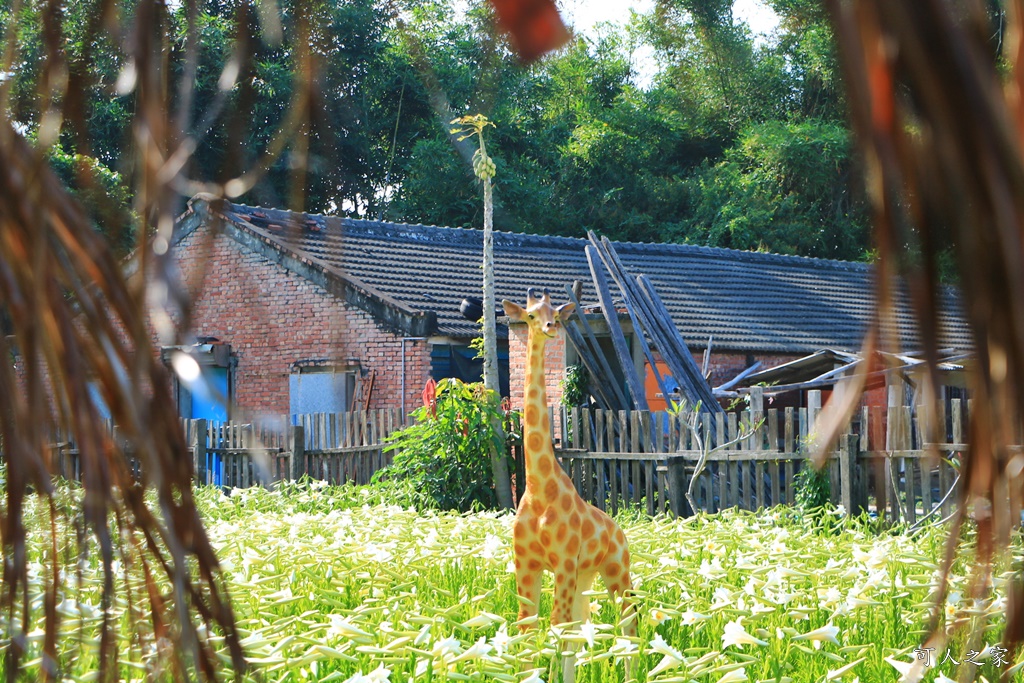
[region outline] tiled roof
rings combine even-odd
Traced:
[[[615,248],[626,267],[635,274],[646,274],[656,287],[688,345],[702,348],[713,334],[715,350],[809,353],[825,347],[858,350],[873,307],[873,273],[867,264],[684,245],[615,242]],[[436,313],[438,334],[456,337],[476,336],[479,326],[465,319],[458,310],[463,297],[481,296],[482,231],[477,230],[333,218],[227,204],[222,215],[233,223],[268,239],[279,248],[295,250],[346,274],[413,310]],[[494,232],[496,299],[524,300],[527,287],[550,288],[555,300],[564,300],[564,286],[580,279],[583,283],[583,305],[597,302],[582,239]],[[968,328],[952,294],[947,292],[940,347],[970,348]],[[898,313],[905,350],[918,346],[908,306],[901,305]]]

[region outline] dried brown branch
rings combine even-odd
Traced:
[[[881,315],[892,308],[891,279],[898,273],[908,284],[931,370],[935,372],[938,308],[936,301],[938,244],[949,241],[956,246],[964,309],[971,325],[979,367],[970,384],[974,401],[970,419],[970,452],[964,461],[961,508],[953,523],[944,568],[947,573],[955,555],[960,528],[969,518],[978,530],[973,586],[977,597],[989,589],[991,564],[1019,521],[1024,483],[1024,457],[1009,452],[1024,405],[1024,181],[1022,83],[1022,3],[1008,2],[1009,28],[1004,55],[990,39],[993,27],[986,3],[933,0],[911,3],[882,0],[830,0],[829,4],[860,149],[864,157],[880,255],[879,282]],[[1014,649],[1024,640],[1024,607],[1019,600],[1021,585],[1012,588],[1005,640]],[[1000,58],[1010,67],[1009,76],[1001,72]],[[943,636],[933,623],[934,643]]]
[[[167,61],[171,21],[166,3],[148,0],[135,4],[130,25],[119,25],[115,2],[97,0],[83,54],[66,55],[62,7],[58,0],[47,0],[40,15],[44,57],[39,86],[40,118],[34,145],[10,119],[11,79],[0,82],[0,326],[0,448],[5,466],[0,531],[4,560],[0,612],[11,642],[3,654],[6,680],[17,680],[29,645],[27,633],[38,620],[44,625],[41,674],[45,681],[63,677],[58,652],[59,600],[70,577],[57,550],[59,515],[55,505],[53,441],[59,433],[75,441],[81,462],[81,549],[97,547],[103,570],[98,679],[117,680],[121,620],[114,610],[115,598],[122,595],[130,604],[148,603],[148,624],[127,625],[158,652],[154,670],[173,679],[223,677],[210,637],[223,638],[236,677],[246,668],[224,579],[194,503],[192,464],[170,389],[171,379],[158,354],[158,345],[182,344],[189,322],[189,291],[176,278],[168,247],[174,222],[184,201],[175,188],[196,189],[185,175],[193,151],[230,101],[223,90],[205,112],[194,114],[192,88],[198,60],[195,0],[185,0],[186,32],[184,80],[173,83]],[[77,151],[88,151],[86,119],[92,44],[102,30],[124,40],[134,79],[133,160],[138,240],[133,278],[129,281],[106,243],[48,165],[45,148],[66,128],[73,132]],[[307,7],[298,3],[294,98],[284,124],[257,165],[228,185],[234,195],[250,188],[286,149],[303,149],[294,136],[308,130],[318,66],[307,45]],[[49,499],[51,560],[45,573],[41,614],[37,614],[27,568],[28,543],[25,510],[31,495]],[[228,68],[245,70],[257,38],[251,35],[250,9],[244,2],[236,17],[236,46]],[[5,29],[4,70],[19,62],[18,30],[14,19]],[[118,428],[117,437],[105,427],[93,391],[99,395]],[[126,577],[130,565],[144,578],[144,592],[137,596]],[[115,576],[115,559],[125,566],[125,581]],[[140,462],[140,474],[132,473],[130,458]],[[272,17],[262,16],[264,25],[280,26]],[[299,179],[294,200],[300,198],[304,183]]]

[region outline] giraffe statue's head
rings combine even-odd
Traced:
[[[527,302],[525,308],[508,300],[503,300],[503,305],[506,315],[512,320],[526,323],[532,336],[540,333],[545,338],[552,338],[557,336],[561,324],[569,319],[575,308],[575,303],[566,303],[554,308],[551,299],[550,293],[546,288],[542,293],[531,287],[527,293]]]

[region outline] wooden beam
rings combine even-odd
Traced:
[[[607,383],[613,394],[608,398],[614,398],[617,404],[607,406],[615,409],[627,409],[630,405],[621,389],[614,380],[614,374],[601,348],[594,332],[587,320],[575,289],[567,286],[566,291],[570,301],[576,305],[576,317],[570,319],[570,322],[577,321],[584,332],[585,338],[589,343],[602,372],[602,376],[608,379]],[[599,380],[600,376],[594,379]]]
[[[599,241],[592,231],[588,236],[629,301],[635,304],[634,308],[646,332],[658,348],[683,393],[694,403],[700,400],[703,411],[716,412],[721,410],[709,386],[697,367],[688,349],[678,336],[670,317],[657,311],[651,298],[633,278],[619,258],[609,240],[605,237]],[[680,345],[675,343],[672,332],[676,332]]]
[[[666,385],[643,333],[645,326],[638,317],[642,312],[637,310],[639,303],[636,299],[636,294],[630,286],[628,273],[621,272],[614,258],[609,245],[603,243],[594,243],[596,250],[609,273],[618,286],[623,295],[629,317],[633,326],[635,338],[639,341],[643,353],[651,367],[657,383],[667,402],[670,392]],[[595,242],[594,235],[590,232],[591,241]]]
[[[638,376],[622,331],[609,287],[601,268],[595,248],[591,245],[587,245],[585,250],[597,293],[605,319],[608,324],[613,344],[632,396],[635,407],[642,410],[648,409],[641,381]]]
[[[722,408],[718,404],[710,387],[701,375],[700,371],[695,362],[678,330],[672,320],[670,314],[646,275],[639,275],[636,280],[648,296],[656,319],[662,321],[662,327],[668,335],[672,344],[681,351],[675,356],[681,361],[688,376],[695,379],[694,384],[699,397],[710,412],[722,412]]]

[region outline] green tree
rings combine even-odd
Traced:
[[[844,127],[824,122],[785,123],[770,121],[748,127],[720,161],[706,166],[687,181],[692,185],[691,194],[696,198],[693,216],[683,230],[685,239],[702,244],[748,250],[760,249],[780,253],[843,259],[862,259],[868,248],[866,206],[857,186],[849,132]]]

